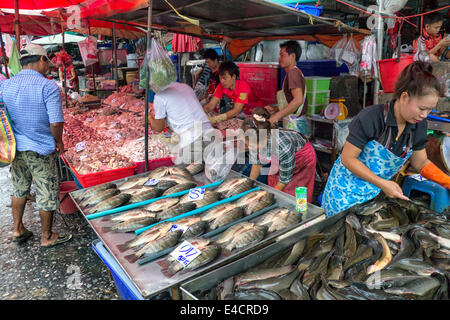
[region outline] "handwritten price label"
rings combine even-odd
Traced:
[[[195,188],[190,190],[188,198],[192,201],[202,200],[204,197],[205,192],[205,188]]]
[[[117,133],[119,134],[117,134],[114,136],[114,140],[117,141],[121,139],[122,138],[121,134]]]
[[[77,144],[76,145],[76,152],[80,152],[84,150],[85,149],[86,149],[85,141],[83,141]]]
[[[170,232],[178,230],[180,230],[184,233],[188,228],[187,226],[177,224],[173,224],[170,230],[168,231]]]
[[[160,181],[160,179],[150,179],[143,185],[148,186],[152,186],[157,185]]]
[[[171,252],[170,256],[171,256],[185,266],[189,265],[189,263],[190,263],[201,254],[201,251],[196,248],[192,244],[185,240],[185,241],[178,246],[175,250]]]

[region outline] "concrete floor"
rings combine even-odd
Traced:
[[[9,171],[9,167],[0,168],[0,300],[114,300],[119,299],[114,282],[110,277],[108,269],[92,249],[92,241],[97,239],[96,235],[79,213],[63,216],[69,228],[65,224],[60,215],[56,215],[53,231],[60,233],[71,233],[74,238],[68,242],[51,248],[40,248],[41,226],[39,213],[30,200],[26,205],[23,222],[26,228],[34,233],[33,237],[25,243],[20,245],[12,242],[13,234],[13,220],[10,205],[12,190]]]

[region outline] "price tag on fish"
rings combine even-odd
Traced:
[[[180,230],[184,233],[188,228],[187,226],[177,224],[173,224],[170,230],[169,231],[169,232],[173,231]]]
[[[194,201],[201,200],[204,198],[205,190],[205,188],[193,188],[195,189],[190,189],[188,197],[190,201]]]
[[[161,180],[159,179],[150,179],[143,185],[148,186],[153,186],[158,184]]]
[[[87,118],[86,120],[89,122],[93,122],[95,120],[92,118]]]
[[[80,152],[84,150],[86,148],[85,141],[83,141],[77,144],[76,145],[76,152]]]
[[[190,263],[201,254],[201,251],[196,248],[192,244],[185,240],[185,241],[178,246],[175,250],[171,252],[170,256],[185,266],[186,266]]]
[[[115,142],[116,141],[120,140],[122,136],[121,135],[119,132],[118,135],[117,133],[114,137]]]

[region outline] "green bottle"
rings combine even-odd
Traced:
[[[299,212],[306,212],[307,210],[307,188],[305,187],[296,187],[295,191],[296,195],[296,211]]]

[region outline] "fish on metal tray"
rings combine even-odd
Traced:
[[[158,221],[157,217],[155,213],[152,214],[154,215],[150,215],[142,217],[131,219],[126,221],[122,221],[115,224],[113,226],[104,228],[104,230],[108,230],[118,232],[130,232],[147,226]]]
[[[174,194],[175,193],[191,189],[196,187],[198,185],[194,182],[188,182],[190,183],[180,184],[176,185],[166,190],[163,194],[164,195]]]
[[[236,201],[236,205],[243,208],[246,216],[250,215],[271,205],[275,202],[275,198],[273,194],[268,192],[264,190],[259,190],[250,193],[242,197]]]
[[[253,288],[251,289],[240,289],[235,291],[233,295],[228,299],[232,300],[283,300],[283,299],[280,294],[274,291],[258,288]]]
[[[121,193],[117,195],[107,199],[99,203],[90,209],[89,210],[89,214],[95,213],[96,212],[100,212],[118,207],[128,202],[132,195]]]
[[[243,209],[231,203],[227,203],[210,209],[205,212],[201,217],[202,220],[208,222],[208,230],[214,230],[218,228],[228,224],[243,217]]]
[[[128,180],[124,182],[120,185],[118,187],[119,190],[123,192],[129,189],[141,186],[145,185],[143,184],[149,179],[145,176],[138,176],[134,177],[128,178]]]
[[[264,214],[263,218],[257,222],[257,225],[268,225],[268,233],[273,232],[281,230],[291,225],[298,223],[302,219],[300,215],[285,208],[276,208]]]
[[[173,187],[177,185],[177,182],[171,181],[160,181],[155,185],[150,187],[160,190],[162,193]]]
[[[183,184],[193,182],[192,179],[190,179],[180,175],[173,174],[171,175],[167,175],[161,178],[159,178],[161,182],[162,181],[172,181],[177,183],[178,184]]]
[[[217,243],[222,244],[226,243],[230,241],[236,236],[240,233],[241,233],[253,228],[255,224],[251,222],[244,221],[234,225],[230,227],[224,232],[221,235],[217,241]]]
[[[99,192],[92,196],[88,198],[84,201],[80,203],[81,206],[86,207],[93,206],[107,199],[119,194],[120,192],[121,191],[115,188],[111,188]]]
[[[192,175],[186,168],[178,166],[172,166],[174,167],[169,167],[169,171],[170,175],[177,175],[182,176],[190,180],[193,180],[193,176]]]
[[[178,198],[163,198],[142,207],[142,208],[153,212],[157,212],[170,208],[175,205],[179,203],[180,199]]]
[[[144,188],[144,189],[140,191],[140,192],[133,195],[129,201],[130,204],[137,203],[151,199],[159,197],[161,195],[161,191],[155,188]],[[125,193],[127,193],[126,190]]]
[[[205,232],[207,224],[206,221],[202,221],[200,217],[193,216],[189,216],[177,220],[172,223],[179,225],[186,227],[186,228],[180,240],[184,240],[190,238],[198,237]]]
[[[247,178],[230,178],[221,183],[215,190],[218,194],[219,193],[222,198],[228,198],[235,195],[239,194],[251,189],[254,185],[254,183],[251,179]]]
[[[296,279],[300,272],[295,266],[287,266],[282,268],[284,272],[271,277],[267,277],[262,279],[257,279],[239,284],[236,285],[235,290],[250,289],[256,288],[275,291],[275,292],[279,292],[290,287],[295,279]]]
[[[189,212],[195,209],[196,208],[195,204],[191,203],[179,203],[177,204],[157,213],[158,217],[161,221],[175,217],[181,214]]]
[[[372,215],[388,206],[388,203],[380,201],[371,201],[373,202],[368,202],[368,203],[360,207],[355,213],[363,216]]]
[[[273,268],[253,270],[248,271],[240,274],[235,277],[235,285],[236,287],[252,281],[263,280],[278,277],[287,273],[290,273],[297,268],[293,265],[289,265],[279,268]]]
[[[371,274],[372,273],[380,270],[384,268],[391,262],[392,258],[389,248],[386,241],[381,235],[377,234],[375,236],[382,246],[383,249],[382,254],[379,260],[378,260],[372,265],[367,269],[367,274]]]
[[[233,250],[242,248],[258,242],[262,240],[266,236],[267,228],[263,226],[254,226],[254,227],[245,231],[239,233],[228,243],[223,247],[227,255]]]
[[[441,284],[439,280],[435,278],[431,277],[422,277],[417,279],[416,279],[406,283],[404,286],[398,287],[388,288],[384,290],[387,294],[388,293],[396,295],[403,296],[410,299],[422,299],[424,300],[431,299],[434,294]]]
[[[106,183],[96,186],[90,187],[84,191],[79,195],[76,197],[77,201],[80,201],[88,198],[93,196],[98,193],[107,189],[116,189],[117,187],[117,185],[113,183],[109,182],[111,183]]]
[[[298,276],[292,283],[289,289],[292,293],[294,293],[298,300],[311,300],[310,296],[307,289],[306,288],[301,282],[301,276]]]
[[[102,220],[106,221],[119,222],[123,222],[135,219],[150,216],[154,216],[156,219],[156,214],[147,210],[139,208],[138,209],[134,209],[111,216],[106,217]]]
[[[440,270],[428,264],[421,259],[413,258],[403,258],[388,266],[389,269],[400,269],[415,273],[422,276],[429,276],[434,273],[443,273]]]
[[[190,198],[189,193],[181,197],[180,202],[180,203],[184,203],[191,202],[195,204],[196,208],[200,208],[218,201],[219,199],[219,194],[216,192],[208,190],[205,190],[205,192],[202,199],[194,199]]]
[[[141,257],[146,254],[150,255],[161,251],[169,248],[175,245],[178,241],[182,234],[182,230],[176,230],[172,232],[169,232],[162,236],[145,244],[146,245],[133,254],[125,256],[125,259],[131,263],[135,262]]]
[[[177,260],[176,260],[171,257],[163,261],[157,262],[162,268],[161,272],[167,277],[171,277],[180,271],[187,272],[197,269],[213,261],[219,255],[221,251],[221,247],[212,241],[202,238],[193,238],[187,239],[194,247],[202,252],[186,266]]]
[[[129,249],[138,250],[146,244],[151,241],[153,241],[167,234],[172,227],[172,223],[168,222],[162,222],[148,229],[133,239],[117,246],[120,252],[127,251]]]
[[[186,170],[188,170],[192,176],[196,175],[200,173],[204,170],[204,164],[202,163],[192,163],[186,166]]]
[[[169,167],[165,166],[152,170],[147,176],[147,179],[158,179],[162,178],[167,175],[169,175]]]

